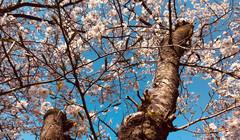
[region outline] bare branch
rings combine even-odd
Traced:
[[[239,108],[240,106],[240,104],[237,104],[224,110],[218,112],[210,116],[206,117],[200,118],[185,125],[180,127],[176,128],[176,130],[180,130],[188,127],[200,121],[207,120],[215,117],[228,111],[230,111],[236,108]]]
[[[0,10],[0,15],[4,15],[4,13],[12,12],[13,11],[20,8],[25,7],[30,7],[45,8],[55,8],[53,9],[57,8],[57,5],[50,5],[38,3],[24,2],[22,3],[18,3],[15,5],[11,6],[1,9]],[[61,5],[61,9],[63,7],[66,7],[72,5],[77,4],[83,1],[84,0],[78,0],[74,2],[70,1],[70,2],[65,4],[62,6]]]

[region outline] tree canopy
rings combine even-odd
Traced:
[[[39,139],[45,113],[50,109],[55,108],[62,110],[73,122],[73,126],[68,132],[72,138],[81,139],[115,139],[121,129],[121,121],[130,114],[140,114],[148,100],[152,108],[146,113],[150,116],[154,116],[160,107],[155,107],[153,103],[159,102],[163,103],[167,93],[160,86],[157,80],[161,79],[162,83],[171,83],[169,79],[175,84],[165,88],[176,89],[168,98],[172,100],[171,106],[167,106],[177,118],[183,118],[187,123],[182,126],[175,126],[173,121],[172,131],[190,131],[194,136],[209,139],[235,139],[240,136],[239,130],[240,122],[240,61],[239,57],[240,51],[239,47],[240,39],[240,3],[236,0],[212,1],[204,0],[81,0],[1,0],[0,5],[0,110],[0,139],[17,139],[27,132]],[[197,79],[205,80],[207,84],[193,87],[199,89],[199,94],[188,89],[192,84],[196,84]],[[172,64],[177,68],[170,72],[167,68],[163,71],[158,70],[162,67],[170,68]],[[209,100],[203,105],[199,105],[204,99]],[[174,79],[167,76],[173,71]],[[212,90],[206,92],[201,92],[207,87]],[[179,36],[188,38],[176,40]],[[177,52],[169,51],[172,47]],[[169,116],[168,108],[164,111]],[[159,92],[165,92],[160,97]],[[144,135],[151,135],[150,131]],[[192,28],[185,29],[186,25]],[[196,128],[190,129],[193,124]],[[170,78],[164,80],[163,76]],[[180,24],[186,22],[185,26]]]

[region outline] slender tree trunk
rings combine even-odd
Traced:
[[[121,125],[121,129],[118,135],[119,139],[120,140],[165,140],[170,132],[175,130],[171,122],[176,118],[175,112],[176,108],[176,104],[177,98],[179,94],[178,91],[179,81],[180,77],[178,72],[180,59],[183,55],[187,47],[189,47],[186,42],[189,41],[191,36],[192,36],[193,24],[183,22],[173,33],[171,38],[167,37],[162,41],[160,45],[162,46],[159,52],[158,62],[156,67],[156,71],[154,81],[153,89],[145,90],[144,94],[144,98],[142,99],[142,103],[139,108],[138,112],[128,115],[123,121]],[[171,42],[174,44],[169,44]]]
[[[40,136],[40,140],[72,140],[69,135],[65,135],[64,132],[68,131],[73,125],[73,124],[72,120],[68,119],[67,120],[66,114],[64,114],[61,110],[57,109],[51,109],[47,111],[47,112],[44,116],[44,123],[42,127]]]

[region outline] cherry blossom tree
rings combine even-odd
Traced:
[[[237,139],[240,135],[240,113],[239,109],[240,91],[240,63],[239,59],[240,27],[239,13],[240,9],[240,2],[233,0],[216,1],[202,0],[93,0],[87,1],[83,0],[1,0],[0,7],[0,97],[1,103],[0,108],[1,112],[0,119],[0,139],[17,139],[25,133],[33,134],[37,140],[45,134],[41,130],[49,124],[44,121],[52,117],[63,118],[56,127],[56,131],[69,135],[75,139],[125,139],[166,139],[170,132],[181,131],[185,130],[202,139]],[[196,78],[206,80],[211,91],[207,92],[196,93],[189,90],[190,86],[195,83]],[[182,126],[176,126],[174,119],[176,118],[182,117],[189,122]],[[200,106],[202,96],[208,97],[208,101],[204,106]],[[64,129],[65,124],[71,124],[69,129]],[[198,84],[199,90],[206,88]],[[116,127],[116,118],[120,119]],[[195,130],[189,127],[195,125]]]

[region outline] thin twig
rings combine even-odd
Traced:
[[[138,106],[139,105],[135,102],[137,101],[135,101],[129,96],[127,96],[126,99],[129,99],[132,103],[133,101],[134,105],[136,105],[137,108]]]
[[[201,121],[213,118],[219,115],[228,111],[231,111],[232,109],[240,107],[240,104],[237,104],[237,105],[230,107],[224,110],[220,111],[219,112],[207,117],[200,118],[185,125],[180,127],[176,128],[176,130],[180,130],[188,127],[200,121]]]

